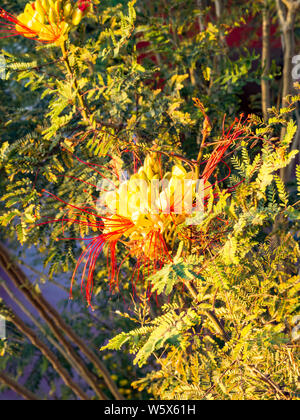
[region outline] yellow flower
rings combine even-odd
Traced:
[[[28,3],[25,7],[24,11],[16,18],[8,13],[4,10],[0,8],[0,16],[2,25],[4,24],[5,29],[4,31],[12,35],[20,35],[26,38],[30,38],[41,42],[61,45],[67,38],[69,31],[80,23],[83,17],[92,10],[91,2],[86,0],[80,0],[77,4],[69,0],[37,0],[34,2]]]
[[[163,174],[160,162],[154,153],[147,156],[143,165],[136,174],[132,175],[129,180],[122,182],[117,190],[106,193],[105,202],[106,207],[115,218],[121,217],[130,221],[133,226],[123,235],[130,240],[131,253],[138,257],[144,254],[155,260],[168,259],[169,255],[168,246],[173,238],[171,234],[175,234],[176,226],[182,224],[191,213],[196,190],[196,181],[192,172],[187,172],[182,165],[174,165],[171,172]],[[113,232],[116,227],[110,220],[105,223],[105,233]]]

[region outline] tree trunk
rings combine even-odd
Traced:
[[[283,107],[287,106],[287,96],[293,94],[292,61],[295,54],[295,20],[296,14],[300,7],[300,0],[276,0],[277,11],[282,35],[283,45],[282,45],[284,56],[282,83],[282,99],[281,103]],[[290,166],[281,170],[280,175],[284,182],[289,182],[292,178],[293,170],[295,163],[294,161]],[[300,132],[298,127],[298,131],[292,147],[295,148],[299,148],[299,140]],[[281,131],[281,139],[283,139],[286,133],[286,129],[284,127]]]
[[[200,32],[204,31],[205,30],[205,26],[203,20],[202,13],[203,5],[203,1],[201,0],[197,0],[197,7],[199,8],[200,12],[200,13],[198,17],[198,23]]]
[[[283,33],[284,47],[284,59],[283,76],[283,80],[282,105],[283,107],[287,105],[287,96],[293,94],[292,67],[292,60],[295,54],[294,23],[294,16],[291,23],[288,27],[284,29]]]
[[[270,83],[268,79],[270,73],[271,61],[271,56],[270,33],[270,15],[266,1],[263,10],[262,33],[262,74],[261,81],[262,103],[262,108],[264,120],[267,121],[269,115],[268,110],[271,106],[270,93]]]

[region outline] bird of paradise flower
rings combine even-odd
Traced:
[[[92,2],[89,0],[79,0],[76,4],[69,0],[37,0],[34,2],[27,3],[23,12],[16,17],[12,14],[0,7],[0,23],[2,38],[20,36],[44,43],[49,44],[61,45],[67,38],[67,34],[73,27],[78,25],[86,14],[92,10]]]
[[[100,188],[101,214],[99,214],[99,198],[93,196],[94,205],[76,205],[65,201],[47,190],[43,192],[64,204],[67,208],[68,215],[63,218],[48,220],[39,224],[61,222],[63,231],[69,226],[78,225],[102,232],[93,238],[61,238],[71,240],[82,240],[89,243],[78,259],[71,283],[70,296],[79,267],[83,265],[81,280],[81,290],[85,295],[88,305],[92,307],[93,281],[97,259],[106,246],[108,250],[108,268],[111,288],[119,289],[119,280],[121,267],[130,257],[136,260],[132,276],[132,281],[135,285],[139,279],[144,278],[145,273],[153,273],[162,268],[165,264],[173,261],[173,254],[175,242],[182,239],[194,241],[191,231],[185,224],[195,209],[195,199],[197,192],[195,174],[199,172],[191,162],[191,167],[187,169],[178,161],[172,166],[170,171],[166,171],[167,163],[162,164],[162,153],[158,150],[153,150],[145,159],[138,169],[125,181],[120,179],[119,173],[111,167],[88,163],[75,156],[77,160],[91,168],[99,175],[113,185],[113,192],[104,187]],[[204,167],[200,176],[204,192],[204,201],[208,198],[210,190],[218,183],[229,177],[231,172],[229,167],[223,159],[227,149],[241,139],[245,140],[248,133],[248,125],[237,119],[228,130],[223,129],[223,133],[208,160],[201,163]],[[147,195],[141,196],[139,186],[140,179],[150,186],[152,180],[157,180],[167,187],[160,187],[156,203],[155,212],[151,207],[153,201]],[[190,212],[185,211],[177,212],[176,191],[181,188],[186,180],[190,188],[183,196],[183,201],[193,202]],[[210,179],[219,163],[224,162],[228,169],[228,175],[221,180],[210,184]],[[117,265],[117,244],[124,244],[127,248],[126,254],[121,263]],[[77,180],[95,188],[98,186],[81,179],[72,177]],[[106,176],[107,170],[114,175],[115,182]],[[167,180],[166,185],[161,181]],[[232,187],[227,191],[233,191]]]

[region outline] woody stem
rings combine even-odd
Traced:
[[[216,330],[223,338],[226,342],[228,342],[230,338],[228,334],[220,321],[213,310],[205,310],[206,315],[211,321],[213,323]],[[196,292],[189,281],[184,281],[184,284],[193,298],[195,302],[198,302],[198,296]]]
[[[18,382],[17,382],[6,374],[7,373],[1,372],[0,373],[0,383],[2,383],[10,388],[26,400],[33,401],[37,401],[40,399],[24,387]]]
[[[196,172],[196,179],[199,179],[200,173],[200,164],[202,159],[204,147],[207,136],[206,134],[203,134],[202,141],[200,147],[200,148],[197,159]]]
[[[19,289],[30,304],[34,307],[50,329],[57,340],[65,350],[71,361],[71,365],[76,367],[76,369],[81,376],[90,386],[101,400],[107,399],[98,384],[98,376],[89,370],[84,361],[76,351],[71,343],[74,343],[82,353],[96,368],[99,376],[101,375],[110,390],[116,399],[124,399],[118,391],[116,386],[112,380],[106,368],[93,352],[73,331],[65,322],[56,310],[43,298],[42,294],[35,291],[30,282],[21,269],[15,264],[5,248],[0,243],[0,265],[9,277],[14,285]]]

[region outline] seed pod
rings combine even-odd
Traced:
[[[83,17],[83,12],[79,9],[78,8],[73,12],[72,19],[72,24],[75,26],[79,25]]]

